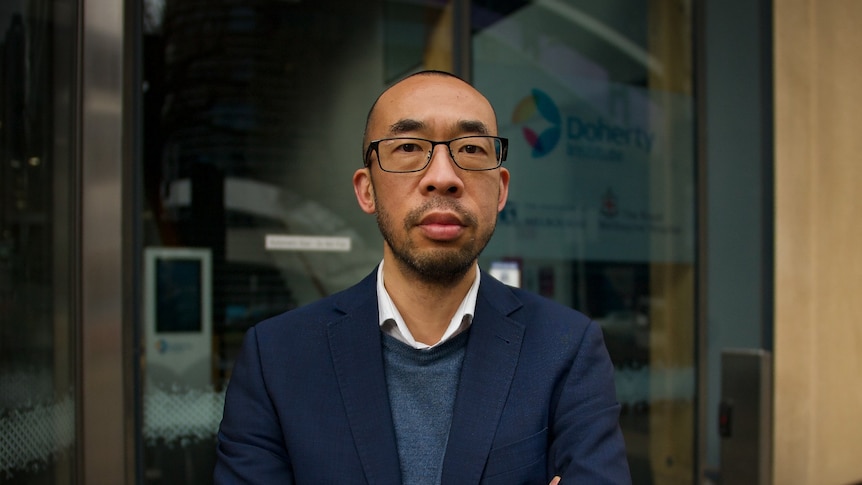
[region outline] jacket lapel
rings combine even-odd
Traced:
[[[483,273],[474,318],[472,323],[455,403],[447,448],[444,460],[442,484],[478,483],[484,468],[509,391],[517,364],[525,327],[507,316],[521,304],[508,289],[489,275]]]
[[[368,483],[400,483],[400,467],[385,378],[380,330],[377,324],[378,316],[374,272],[370,277],[348,292],[340,300],[348,312],[346,316],[329,324],[328,331],[332,359],[355,444]]]

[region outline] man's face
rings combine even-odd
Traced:
[[[504,167],[488,171],[466,171],[456,167],[444,145],[437,145],[429,164],[423,171],[410,173],[391,173],[382,171],[377,163],[376,154],[372,153],[369,167],[358,170],[354,176],[354,188],[360,205],[365,212],[375,214],[384,240],[384,261],[390,261],[427,283],[446,284],[456,281],[466,274],[488,242],[495,228],[497,214],[505,204],[508,189],[509,173]],[[392,87],[380,97],[369,120],[365,145],[371,140],[398,136],[423,138],[440,141],[468,135],[497,135],[495,115],[488,101],[473,88],[458,79],[439,75],[422,75],[409,78]]]

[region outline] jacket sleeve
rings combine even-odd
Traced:
[[[263,483],[293,484],[291,465],[281,431],[277,414],[267,391],[260,362],[259,350],[255,328],[251,328],[246,334],[242,348],[235,364],[225,398],[224,414],[219,428],[214,481],[215,485]]]
[[[552,417],[552,434],[549,459],[551,459],[555,474],[562,477],[561,485],[576,483],[626,485],[632,483],[626,455],[624,441],[619,425],[620,406],[616,399],[614,383],[614,370],[604,343],[601,328],[594,322],[590,322],[584,333],[561,391],[559,400]]]

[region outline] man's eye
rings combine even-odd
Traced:
[[[418,144],[412,143],[403,143],[397,147],[395,151],[399,151],[407,153],[412,153],[420,151],[421,149]]]
[[[466,153],[469,154],[480,154],[484,153],[484,150],[480,147],[476,145],[464,145],[466,146],[462,147],[461,151]]]

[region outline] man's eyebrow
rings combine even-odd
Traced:
[[[389,127],[389,135],[393,136],[420,131],[424,130],[428,126],[423,121],[411,119],[400,119]],[[463,134],[480,134],[484,135],[489,134],[489,130],[486,124],[478,120],[460,120],[455,126],[455,131],[458,135]]]
[[[421,130],[426,126],[424,122],[416,120],[410,119],[402,119],[392,124],[389,128],[389,135],[398,135]]]
[[[458,124],[458,128],[460,133],[476,133],[484,135],[488,135],[489,131],[487,127],[483,122],[476,120],[461,120]]]

